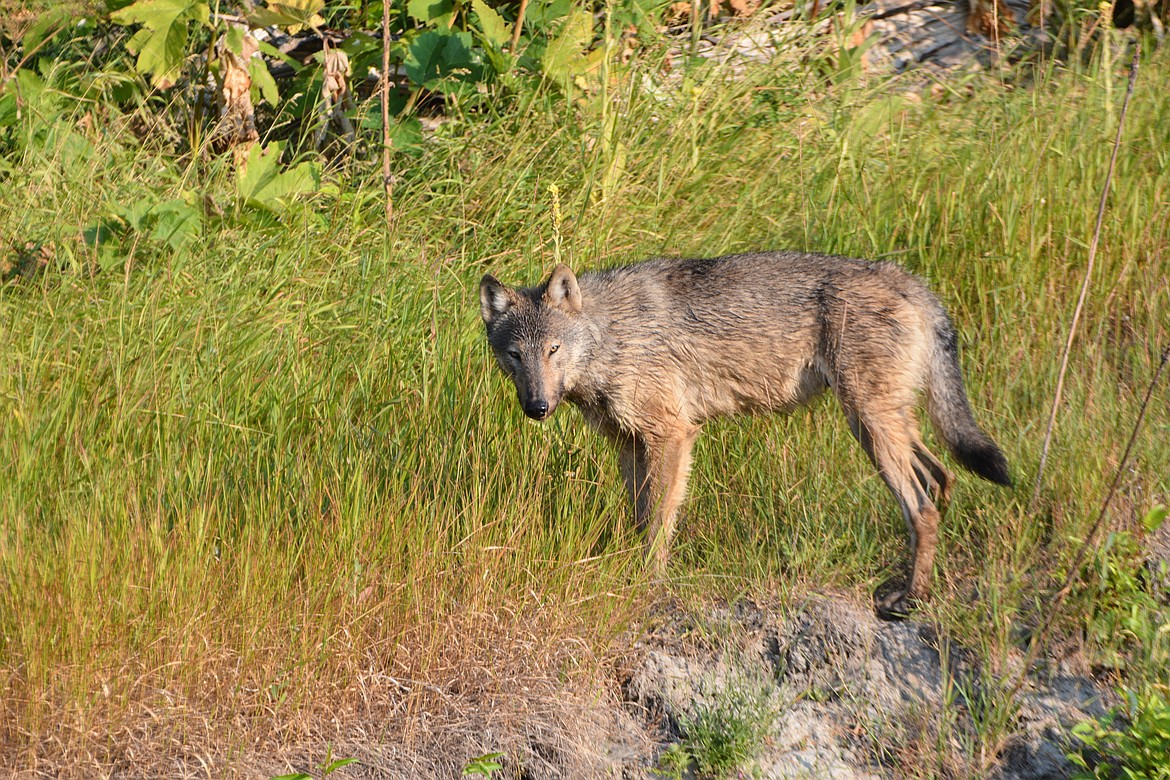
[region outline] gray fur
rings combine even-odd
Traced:
[[[666,562],[677,509],[684,497],[693,442],[706,419],[733,414],[791,410],[829,387],[836,393],[852,430],[898,500],[911,533],[913,564],[908,592],[892,597],[887,607],[900,611],[927,595],[941,505],[944,509],[954,478],[922,442],[914,412],[918,391],[927,390],[927,407],[941,435],[960,463],[992,481],[1010,485],[1005,458],[973,419],[962,384],[953,329],[942,304],[921,281],[893,264],[797,252],[767,252],[706,259],[657,259],[577,276],[561,264],[539,288],[512,289],[487,274],[481,283],[481,310],[490,344],[503,371],[513,379],[524,412],[537,419],[547,418],[564,398],[578,406],[588,421],[616,445],[639,526],[647,531],[648,558],[660,569]]]

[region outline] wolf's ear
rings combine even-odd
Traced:
[[[544,296],[547,305],[572,313],[580,313],[582,306],[582,300],[577,278],[567,265],[558,264],[550,276]]]
[[[489,324],[498,317],[516,305],[517,299],[514,291],[501,283],[491,274],[485,274],[481,281],[480,288],[481,315],[485,324]]]

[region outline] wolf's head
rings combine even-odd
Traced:
[[[515,289],[502,284],[490,274],[484,275],[480,287],[481,314],[486,327],[488,340],[501,368],[515,383],[519,401],[526,415],[535,420],[544,420],[552,414],[582,369],[587,346],[586,329],[581,315],[582,299],[577,279],[566,265],[557,266],[544,284],[534,288]]]

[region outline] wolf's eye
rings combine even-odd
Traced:
[[[558,350],[559,348],[559,344],[553,344],[550,349],[549,351],[549,355],[555,354]]]
[[[516,350],[509,350],[507,354],[514,360],[519,361],[521,357],[520,351]]]

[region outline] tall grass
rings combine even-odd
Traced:
[[[361,166],[333,175],[334,189],[274,215],[231,207],[229,174],[172,160],[131,138],[118,118],[77,125],[85,107],[36,106],[0,191],[0,247],[50,246],[56,261],[42,276],[0,289],[0,751],[6,769],[64,773],[182,763],[194,772],[252,771],[291,746],[341,745],[402,763],[429,751],[438,767],[497,747],[529,756],[524,723],[541,722],[554,745],[582,738],[592,697],[615,695],[609,667],[659,593],[803,592],[818,586],[867,595],[903,558],[902,521],[829,401],[791,416],[712,424],[698,447],[696,472],[668,583],[647,580],[612,455],[570,409],[542,426],[527,423],[492,363],[478,325],[476,282],[486,269],[509,281],[536,281],[554,255],[550,186],[557,185],[565,219],[557,228],[565,260],[584,269],[662,253],[692,255],[787,247],[894,259],[927,278],[950,307],[962,335],[968,388],[979,418],[1005,448],[1020,484],[1030,484],[1112,137],[1109,74],[1040,73],[1028,88],[981,80],[933,99],[895,85],[823,87],[788,61],[731,80],[724,70],[697,66],[652,91],[641,78],[615,76],[606,102],[524,100],[498,118],[454,118],[415,155],[398,157],[394,233],[383,230],[379,179]],[[1159,350],[1169,342],[1170,92],[1164,54],[1137,87],[1039,513],[1025,514],[1025,497],[964,478],[944,529],[936,619],[960,640],[996,653],[1051,582],[1107,483]],[[121,201],[182,197],[228,207],[180,252],[148,234],[134,237],[111,263],[79,237]],[[1169,492],[1170,410],[1155,403],[1113,522],[1121,524]]]

